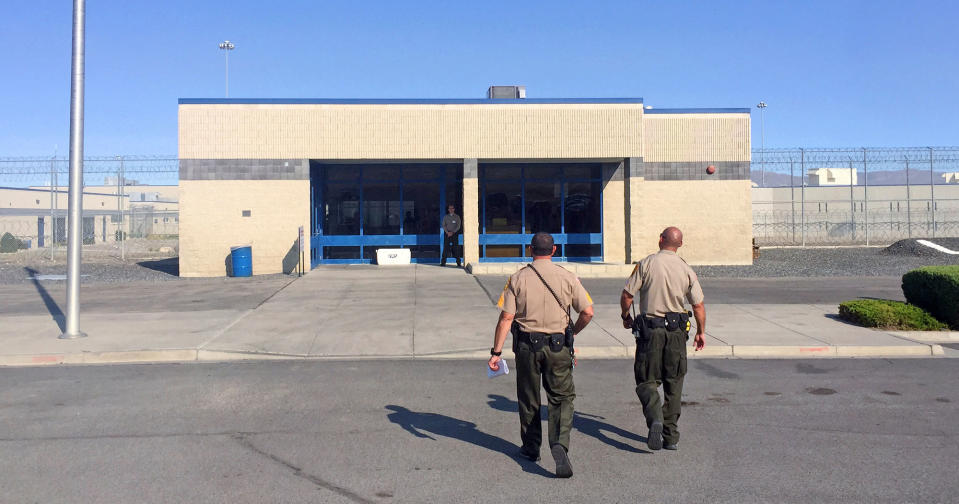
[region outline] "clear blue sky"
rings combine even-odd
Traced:
[[[754,147],[760,147],[760,120],[754,104],[766,100],[766,147],[959,145],[959,37],[956,32],[959,2],[895,2],[854,1],[765,2],[532,2],[477,2],[173,1],[87,1],[86,154],[176,154],[177,98],[224,96],[224,56],[216,44],[227,38],[237,45],[230,57],[230,97],[357,98],[482,98],[489,84],[526,84],[529,97],[643,97],[653,107],[753,107]],[[50,155],[58,144],[61,156],[68,150],[72,2],[64,0],[0,1],[0,156]]]

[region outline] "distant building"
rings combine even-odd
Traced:
[[[821,168],[808,171],[809,186],[816,186],[857,185],[857,171],[853,168]]]
[[[947,173],[940,174],[944,179],[944,183],[949,184],[959,184],[959,172],[951,172]]]

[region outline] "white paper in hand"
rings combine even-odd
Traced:
[[[494,371],[487,366],[487,370],[488,378],[493,378],[502,375],[509,374],[509,369],[507,364],[505,360],[501,359],[499,362],[499,370]]]

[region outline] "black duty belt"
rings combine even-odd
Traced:
[[[554,336],[564,337],[564,333],[554,333],[532,332],[518,331],[519,341],[531,344],[536,344],[540,341],[546,340]]]
[[[654,329],[662,328],[670,331],[677,330],[682,330],[689,331],[690,312],[668,312],[665,317],[642,315],[638,318],[645,322],[645,328]]]

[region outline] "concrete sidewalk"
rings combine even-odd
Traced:
[[[63,281],[8,287],[0,313],[0,365],[23,365],[253,359],[416,358],[486,358],[498,312],[480,283],[460,269],[416,265],[395,267],[355,266],[320,267],[300,279],[278,276],[264,278],[189,280],[119,286],[83,286],[81,327],[90,337],[76,340],[60,340]],[[709,304],[706,349],[689,353],[690,357],[791,358],[822,357],[928,357],[946,354],[938,342],[953,342],[954,333],[935,333],[928,342],[919,339],[925,335],[887,333],[850,325],[835,318],[836,305],[776,304]],[[617,304],[596,304],[594,322],[577,337],[577,351],[580,358],[631,358],[635,348],[631,333],[622,328]]]

